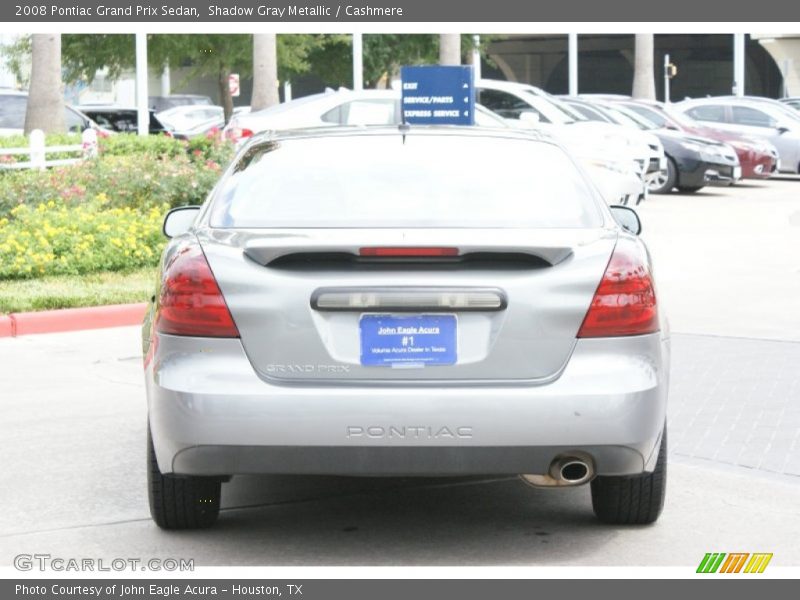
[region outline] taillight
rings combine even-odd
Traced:
[[[421,257],[425,258],[436,257],[449,257],[458,256],[459,252],[458,248],[450,247],[363,247],[359,249],[359,256],[370,257],[402,258]]]
[[[225,137],[230,141],[235,143],[247,138],[251,137],[255,134],[253,131],[247,128],[243,128],[235,126],[231,126],[225,130]]]
[[[578,338],[627,336],[651,333],[659,330],[659,324],[655,289],[646,257],[642,248],[634,242],[622,239],[618,242],[588,310],[578,334]]]
[[[197,244],[188,244],[176,252],[166,266],[163,277],[156,318],[156,330],[161,333],[186,336],[209,337],[239,337],[239,333],[213,274],[202,250]]]

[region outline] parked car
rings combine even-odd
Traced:
[[[643,179],[650,179],[656,172],[665,170],[665,157],[663,147],[658,137],[637,127],[629,128],[626,122],[623,126],[627,128],[626,135],[631,137],[629,143],[635,145],[644,145],[649,149],[648,158],[643,164]],[[576,124],[582,121],[601,122],[594,119],[588,118],[565,101],[564,97],[555,96],[538,87],[532,85],[513,82],[494,82],[507,86],[512,86],[535,96],[544,98],[571,117]],[[613,120],[606,123],[617,126],[621,124]]]
[[[77,106],[79,110],[101,126],[114,132],[127,133],[136,133],[138,129],[138,113],[136,108],[124,107],[114,105],[88,104]],[[162,134],[170,132],[157,118],[153,110],[149,110],[149,134]]]
[[[739,159],[743,178],[767,178],[777,170],[778,152],[774,145],[763,139],[749,138],[739,134],[711,127],[667,105],[653,101],[631,100],[622,100],[618,103],[639,114],[659,127],[665,128],[703,137],[725,143],[734,148]]]
[[[755,102],[767,104],[780,111],[787,117],[792,120],[800,120],[800,115],[783,101],[772,98],[748,95],[741,97],[730,95],[728,96],[717,96],[720,98],[724,98],[734,100],[738,100],[740,99]]]
[[[667,449],[666,416],[670,339],[635,213],[626,207],[609,208],[568,154],[543,136],[523,131],[461,127],[388,126],[371,128],[341,127],[254,136],[240,151],[202,207],[176,208],[167,215],[163,231],[172,237],[162,256],[160,281],[143,326],[144,367],[148,405],[148,490],[152,517],[162,529],[209,527],[219,515],[221,483],[238,474],[265,473],[429,476],[521,473],[532,486],[565,487],[590,483],[594,512],[604,523],[652,524],[664,503]]]
[[[665,173],[667,168],[667,160],[661,142],[655,134],[649,133],[653,127],[645,126],[637,120],[623,113],[606,106],[601,107],[594,103],[579,98],[563,97],[559,99],[567,106],[579,113],[585,118],[591,121],[613,123],[636,130],[643,131],[656,142],[650,143],[651,147],[660,151],[651,155],[648,168],[644,179],[650,184],[656,178],[659,173]]]
[[[150,96],[148,99],[149,108],[155,112],[159,112],[180,106],[199,105],[213,105],[211,98],[205,95],[187,94],[176,94],[165,96]]]
[[[788,117],[785,111],[763,102],[732,98],[703,98],[683,101],[673,106],[691,117],[712,127],[751,137],[765,138],[776,147],[779,155],[778,171],[800,174],[800,120]]]
[[[780,99],[780,103],[781,102],[799,111],[800,111],[800,97],[789,97],[787,98]]]
[[[336,91],[330,89],[322,93],[306,96],[259,111],[235,110],[232,119],[225,128],[225,136],[232,141],[241,144],[254,134],[266,131],[280,131],[312,127],[384,125],[398,124],[402,122],[400,103],[400,92],[395,90],[368,90],[354,91],[343,89]],[[481,106],[476,106],[475,124],[485,127],[495,127],[506,128],[510,126],[504,119]]]
[[[618,122],[623,118],[630,119],[640,127],[657,135],[662,142],[667,159],[665,170],[661,170],[648,180],[649,190],[654,193],[670,193],[674,188],[683,193],[693,193],[708,185],[725,186],[733,184],[741,178],[741,168],[735,150],[726,144],[705,138],[687,135],[661,128],[619,105],[606,104],[596,99],[587,100],[592,104],[596,112]]]
[[[221,129],[225,126],[224,109],[220,106],[200,104],[179,106],[155,113],[155,117],[170,131],[173,136],[179,139],[190,139],[195,136],[202,135],[213,129]]]
[[[24,133],[25,117],[27,109],[28,93],[9,89],[0,89],[0,136],[18,135]],[[74,133],[80,133],[87,129],[93,128],[103,133],[109,132],[100,127],[87,116],[68,104],[64,106],[64,118],[67,131]]]
[[[504,117],[512,119],[529,119],[534,118],[543,125],[550,127],[570,125],[582,130],[581,134],[586,138],[602,138],[608,150],[618,156],[626,154],[635,162],[642,176],[646,175],[651,159],[658,159],[663,153],[657,140],[648,134],[637,131],[633,132],[609,123],[601,123],[583,118],[580,114],[572,110],[559,99],[534,86],[512,82],[482,79],[476,83],[478,102]]]

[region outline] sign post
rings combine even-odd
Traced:
[[[420,124],[474,125],[475,95],[473,70],[471,66],[405,66],[401,68],[402,94],[401,108],[403,123]]]
[[[238,73],[230,73],[228,81],[230,93],[232,97],[240,97],[240,77]]]

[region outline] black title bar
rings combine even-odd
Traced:
[[[744,0],[565,0],[560,2],[521,0],[331,0],[302,3],[279,0],[144,0],[4,0],[0,5],[0,21],[8,23],[65,22],[172,22],[179,23],[244,22],[399,22],[468,22],[472,23],[525,22],[598,22],[609,23],[632,22],[800,22],[800,3],[787,0],[760,0],[756,3]]]

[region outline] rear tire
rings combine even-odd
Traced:
[[[165,475],[160,472],[157,462],[150,432],[148,427],[148,490],[150,513],[156,524],[163,529],[197,529],[211,527],[218,517],[221,497],[221,481],[217,478]]]
[[[666,488],[667,450],[667,431],[665,425],[654,472],[631,476],[598,476],[591,482],[591,490],[593,509],[598,519],[604,523],[624,525],[635,524],[651,524],[657,520],[663,508]]]
[[[678,186],[677,190],[681,193],[690,194],[697,192],[705,186]]]
[[[648,189],[649,193],[664,194],[668,193],[676,186],[678,173],[677,168],[673,160],[668,157],[666,174],[657,174],[648,184]]]

